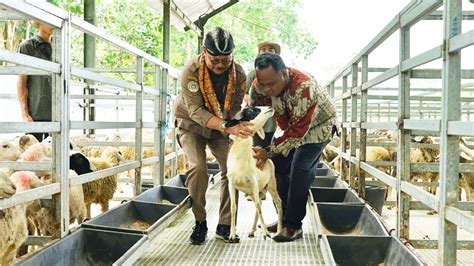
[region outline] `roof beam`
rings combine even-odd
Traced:
[[[194,21],[193,25],[197,25],[201,26],[202,29],[205,24],[206,24],[207,20],[221,12],[230,7],[240,1],[238,0],[230,0],[229,2],[216,9],[215,9],[209,13],[205,14],[205,15],[200,17],[198,20]],[[187,25],[185,28],[185,31],[188,31],[190,29]]]
[[[200,36],[203,34],[201,29],[194,23],[193,23],[189,17],[187,17],[185,13],[175,4],[173,0],[163,0],[163,5],[164,3],[165,2],[169,2],[171,11],[185,24],[187,25],[185,29],[187,30],[191,29],[195,32]]]

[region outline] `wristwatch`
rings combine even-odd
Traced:
[[[222,120],[219,125],[219,131],[222,131],[220,132],[225,133],[226,125],[227,121],[223,120]]]

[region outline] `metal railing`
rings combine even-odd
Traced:
[[[54,6],[44,3],[27,2],[12,0],[0,0],[0,6],[3,10],[1,20],[11,19],[28,20],[33,19],[54,26],[53,55],[51,62],[6,50],[0,50],[0,60],[14,64],[13,66],[0,67],[0,74],[21,75],[52,75],[53,108],[52,122],[5,122],[0,124],[0,133],[51,132],[53,141],[52,163],[36,162],[32,163],[14,162],[0,162],[0,168],[7,167],[17,170],[52,170],[52,184],[17,194],[7,199],[0,199],[0,209],[6,208],[52,195],[62,238],[69,232],[69,187],[79,185],[128,170],[135,170],[134,194],[141,193],[141,168],[143,164],[154,163],[156,175],[153,180],[155,185],[164,184],[164,160],[172,160],[177,154],[174,144],[174,153],[164,158],[165,136],[164,127],[166,116],[168,91],[176,93],[179,81],[179,73],[177,69],[86,22]],[[69,165],[69,131],[75,129],[113,129],[130,128],[135,130],[135,160],[104,170],[82,175],[68,179]],[[89,80],[123,90],[133,91],[135,95],[135,122],[70,121],[70,85],[71,77]],[[136,82],[126,81],[72,65],[70,58],[72,28],[111,44],[122,50],[131,54],[136,58]],[[154,132],[153,147],[157,156],[141,160],[143,128],[151,128]],[[153,100],[154,122],[143,122],[143,99]],[[153,86],[144,86],[144,73],[150,73],[144,66],[145,61],[153,67],[152,71],[155,81]],[[173,87],[168,86],[172,81]],[[102,97],[98,95],[89,97]]]
[[[416,247],[429,248],[438,247],[438,265],[456,265],[456,246],[474,248],[473,241],[457,241],[457,228],[460,227],[474,234],[474,217],[462,211],[474,209],[474,202],[458,202],[458,177],[460,172],[470,172],[474,170],[473,164],[459,164],[459,136],[474,136],[474,124],[473,120],[461,121],[461,102],[473,102],[473,97],[461,98],[461,79],[474,79],[474,69],[461,69],[460,58],[462,49],[474,44],[474,30],[461,33],[462,19],[472,19],[468,13],[462,11],[461,1],[453,0],[438,1],[432,0],[418,0],[410,3],[386,25],[382,31],[347,65],[339,71],[325,87],[338,103],[342,121],[341,146],[331,148],[341,155],[341,174],[348,172],[351,186],[358,186],[359,194],[364,195],[366,173],[370,174],[397,191],[397,236],[410,241],[409,228],[409,211],[415,208],[426,207],[439,213],[439,236],[436,244],[432,241],[414,240]],[[393,177],[375,168],[372,162],[366,162],[367,129],[381,129],[397,131],[397,177]],[[413,119],[409,103],[415,99],[410,95],[410,82],[412,78],[442,79],[441,97],[426,96],[416,100],[427,99],[440,102],[433,107],[438,109],[440,119]],[[384,90],[374,87],[398,76],[398,96],[385,97],[397,101],[397,120],[385,122],[368,122],[368,111],[369,101],[373,96],[368,95],[368,91],[374,89],[378,92]],[[444,35],[442,44],[415,56],[410,55],[410,28],[423,19],[434,19],[443,19]],[[414,164],[410,162],[410,134],[428,133],[440,136],[440,163],[422,164]],[[390,68],[376,68],[381,74],[369,79],[369,62],[371,53],[397,31],[399,35],[399,64]],[[423,171],[440,172],[440,186],[439,197],[427,192],[410,182],[410,172]],[[443,69],[413,69],[439,59],[443,60]],[[350,149],[346,151],[346,137],[350,135]],[[336,81],[343,90],[336,96]],[[362,169],[357,180],[355,176],[356,166]],[[443,12],[435,11],[443,5]],[[356,158],[356,148],[361,150]],[[349,77],[352,81],[350,88],[348,82]]]

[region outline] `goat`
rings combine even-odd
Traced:
[[[252,230],[249,234],[249,237],[253,237],[256,230],[256,225],[259,217],[264,234],[264,239],[270,236],[263,218],[261,210],[261,200],[260,195],[265,195],[267,190],[271,195],[278,212],[278,233],[282,228],[282,204],[277,191],[275,174],[274,171],[274,166],[271,160],[267,160],[262,169],[256,167],[257,160],[253,157],[254,153],[252,149],[252,138],[248,137],[244,138],[236,136],[230,136],[233,142],[230,148],[227,161],[227,176],[229,181],[228,188],[230,193],[231,207],[231,227],[229,239],[230,242],[236,242],[236,212],[237,208],[236,203],[236,190],[241,191],[248,195],[255,202],[256,208],[256,212]],[[263,126],[267,120],[273,116],[274,110],[269,107],[247,107],[236,115],[239,119],[231,120],[227,126],[231,126],[232,123],[236,124],[242,121],[249,121],[253,124],[252,128],[262,139],[264,136]]]

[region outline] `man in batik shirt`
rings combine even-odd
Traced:
[[[275,110],[274,117],[279,128],[283,131],[281,136],[274,138],[273,142],[266,148],[254,148],[257,167],[261,167],[269,157],[274,163],[278,192],[283,204],[283,229],[272,238],[278,242],[284,242],[296,240],[303,236],[302,227],[302,221],[306,214],[306,204],[309,189],[314,179],[317,166],[324,147],[328,144],[335,130],[336,120],[336,109],[327,92],[320,88],[312,76],[295,68],[287,68],[278,54],[265,53],[258,56],[255,61],[256,79],[253,83],[250,95],[250,106],[272,106]],[[276,232],[278,226],[274,223],[268,227],[270,232]]]

